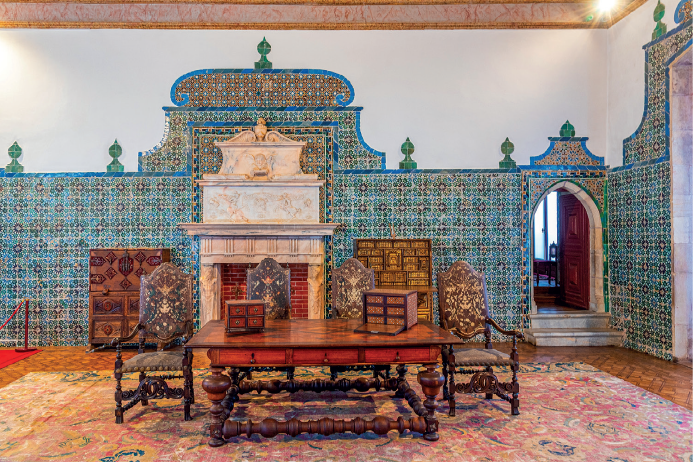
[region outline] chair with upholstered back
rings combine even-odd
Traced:
[[[116,404],[116,423],[123,423],[123,412],[129,409],[139,402],[146,406],[149,399],[167,398],[184,399],[184,420],[190,420],[190,404],[194,403],[192,369],[192,351],[184,348],[180,351],[165,351],[145,352],[145,340],[154,339],[161,344],[170,344],[179,338],[185,343],[193,334],[192,285],[192,276],[184,273],[172,263],[163,263],[150,274],[141,277],[139,312],[139,322],[128,336],[114,339],[112,343],[116,348],[115,378],[117,383],[115,396]],[[123,362],[121,356],[121,344],[129,341],[139,334],[139,354]],[[139,372],[139,387],[135,390],[122,392],[121,381],[123,373]],[[169,388],[166,379],[184,378],[184,388]],[[166,372],[170,374],[162,376],[147,375],[148,372]],[[123,399],[130,400],[123,407],[122,403]],[[182,373],[182,376],[175,376],[176,372]]]
[[[291,319],[290,269],[281,267],[278,262],[268,256],[260,262],[256,268],[247,270],[247,299],[252,300],[263,300],[269,304],[264,318],[268,320],[279,319]]]
[[[332,318],[362,319],[363,315],[363,293],[367,290],[375,288],[374,277],[374,271],[363,266],[361,262],[354,258],[348,258],[339,268],[332,270]]]
[[[494,394],[511,403],[511,415],[519,415],[519,385],[517,381],[517,372],[519,368],[519,357],[517,351],[517,339],[523,338],[523,333],[503,329],[489,316],[488,299],[484,274],[476,272],[467,262],[457,261],[447,271],[438,273],[439,316],[441,325],[451,333],[463,339],[470,339],[483,333],[486,341],[484,349],[471,349],[465,348],[454,351],[451,345],[443,349],[444,374],[446,379],[443,390],[444,398],[449,400],[449,416],[455,416],[455,393],[484,393],[487,399],[491,399]],[[491,340],[491,326],[503,335],[512,336],[513,342],[512,353],[508,355],[494,349]],[[512,380],[508,383],[500,383],[493,372],[493,366],[509,366],[512,372]],[[455,373],[473,375],[468,384],[455,384]],[[483,370],[465,369],[471,367],[483,367]]]

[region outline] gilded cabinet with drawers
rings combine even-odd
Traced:
[[[226,301],[226,333],[249,332],[261,332],[264,330],[266,309],[267,302],[260,300],[235,300],[231,301]]]
[[[170,249],[94,249],[90,250],[89,265],[89,344],[109,343],[113,338],[127,335],[139,321],[140,277],[149,274],[162,263],[170,260]]]
[[[366,267],[374,270],[375,286],[381,288],[396,288],[416,290],[418,294],[418,316],[432,321],[432,294],[436,291],[432,283],[432,248],[430,239],[355,239],[353,244],[355,257]]]

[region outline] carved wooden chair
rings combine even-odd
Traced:
[[[169,344],[179,338],[185,343],[193,334],[192,285],[192,276],[184,273],[172,263],[164,263],[148,275],[141,277],[139,322],[128,336],[112,340],[112,345],[116,347],[116,358],[114,374],[116,380],[115,409],[116,424],[122,424],[124,412],[141,402],[143,406],[148,405],[149,400],[162,398],[183,399],[185,421],[191,420],[190,405],[194,403],[192,364],[193,357],[192,350],[183,347],[183,351],[159,351],[144,353],[146,338],[155,338],[161,344]],[[123,363],[121,355],[121,345],[139,335],[139,354]],[[139,372],[139,385],[136,390],[122,390],[121,381],[123,373]],[[169,387],[166,380],[184,378],[183,388],[175,388]],[[148,375],[156,372],[165,372],[164,376]],[[128,401],[125,405],[121,404],[124,399]]]
[[[374,270],[365,267],[357,258],[348,258],[340,267],[333,270],[332,275],[332,318],[351,319],[363,319],[363,292],[375,288]],[[330,366],[331,380],[336,380],[338,373],[348,371],[372,370],[375,378],[384,373],[389,378],[389,366]]]
[[[455,352],[451,345],[443,349],[443,372],[446,380],[443,389],[444,399],[449,399],[449,416],[455,416],[455,393],[464,393],[485,394],[485,399],[492,399],[494,394],[511,403],[511,415],[519,415],[519,385],[517,381],[517,374],[519,367],[519,356],[517,352],[517,340],[523,338],[523,333],[512,330],[503,330],[489,315],[485,276],[475,271],[467,262],[458,261],[453,264],[448,271],[438,273],[439,311],[441,325],[455,335],[463,339],[470,339],[483,332],[486,341],[484,349],[459,349]],[[508,355],[494,349],[491,342],[491,327],[513,339],[512,353]],[[505,383],[499,382],[492,369],[498,366],[509,366],[512,372],[511,382]],[[455,373],[471,375],[471,380],[467,383],[455,384]],[[484,369],[470,369],[480,367]]]
[[[277,261],[267,256],[256,267],[247,271],[247,300],[262,300],[266,302],[267,311],[265,315],[265,320],[284,319],[291,319],[291,300],[290,277],[290,269],[281,267]],[[251,368],[241,370],[241,379],[245,378],[250,379],[252,371],[274,371],[279,370],[286,371],[288,380],[293,379],[295,368],[291,367],[281,368],[269,367],[271,368]]]

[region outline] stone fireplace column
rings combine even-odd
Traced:
[[[308,264],[308,319],[320,319],[324,318],[325,301],[324,300],[324,264]]]
[[[220,303],[221,274],[219,264],[202,263],[201,267],[200,276],[200,326],[204,326],[208,321],[220,319],[221,308]]]

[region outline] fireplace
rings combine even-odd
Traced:
[[[257,266],[256,264],[221,264],[220,269],[221,284],[219,293],[220,293],[221,318],[225,319],[225,301],[231,300],[246,299],[247,275],[247,271]],[[290,270],[291,306],[291,319],[304,318],[308,318],[308,264],[287,264]]]
[[[288,264],[291,269],[292,289],[292,317],[323,318],[325,309],[324,264],[325,259],[324,236],[332,235],[338,223],[319,223],[320,189],[325,183],[314,174],[303,174],[300,168],[300,155],[305,143],[294,141],[274,131],[268,132],[264,120],[260,119],[254,129],[242,132],[231,140],[216,143],[222,152],[223,162],[219,174],[205,174],[198,183],[202,189],[202,223],[180,224],[181,228],[200,238],[200,326],[211,320],[221,319],[222,301],[227,299],[227,281],[240,277],[240,272],[234,276],[236,269],[257,265],[263,258],[270,257],[283,265]]]

